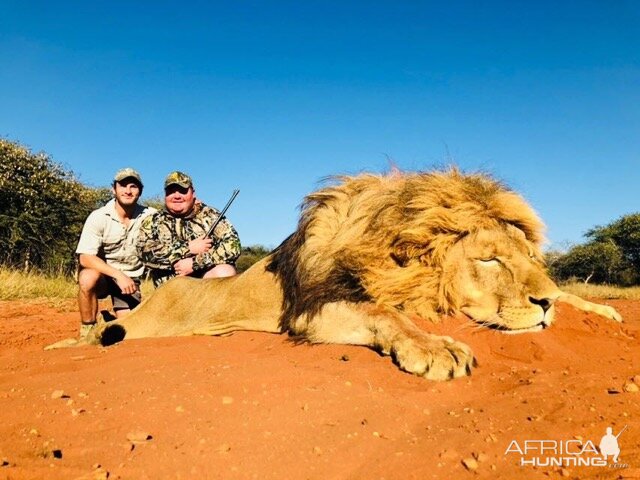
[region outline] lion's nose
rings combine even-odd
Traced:
[[[556,299],[549,298],[547,297],[538,299],[538,298],[533,297],[529,297],[529,301],[532,303],[541,307],[545,313],[549,310],[553,304],[555,300]]]

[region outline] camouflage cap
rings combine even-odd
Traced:
[[[131,168],[127,167],[117,171],[114,177],[114,181],[119,182],[127,178],[132,178],[136,180],[141,186],[143,185],[140,174],[135,170]]]
[[[191,177],[184,173],[179,171],[174,171],[167,176],[165,180],[164,187],[165,189],[171,185],[176,184],[182,187],[186,188],[193,187],[193,183]]]

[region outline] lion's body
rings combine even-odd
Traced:
[[[172,280],[170,288],[160,288],[147,300],[122,322],[128,339],[152,337],[183,336],[197,334],[216,335],[238,330],[253,330],[277,333],[281,331],[278,321],[281,312],[282,296],[273,275],[265,271],[265,267],[267,259],[263,259],[244,274],[224,279],[209,279],[203,280],[186,277],[179,277]],[[118,333],[114,332],[111,341],[105,340],[104,343],[111,343],[114,339],[118,341]],[[109,322],[110,327],[121,322]]]
[[[524,331],[544,329],[553,319],[553,303],[564,295],[546,275],[540,251],[544,227],[530,206],[520,196],[484,175],[465,175],[453,170],[446,172],[357,176],[342,178],[339,184],[321,189],[306,198],[298,229],[269,256],[239,276],[218,280],[174,279],[163,286],[125,319],[101,326],[92,342],[107,344],[126,338],[204,334],[216,335],[239,330],[286,332],[311,342],[362,344],[393,356],[400,368],[435,380],[468,375],[474,358],[469,347],[451,339],[428,334],[416,327],[410,319],[415,315],[436,320],[440,315],[461,312],[478,322],[501,330]],[[615,310],[573,298],[573,304],[618,320]]]

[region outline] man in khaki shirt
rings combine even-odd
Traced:
[[[78,283],[79,287],[78,300],[81,318],[80,338],[85,337],[95,325],[98,307],[98,299],[111,295],[115,314],[119,319],[140,303],[140,280],[145,268],[137,256],[136,243],[139,229],[143,219],[156,211],[152,208],[142,206],[137,203],[143,190],[143,185],[139,173],[129,167],[116,172],[112,185],[114,198],[104,206],[92,212],[85,222],[76,251],[79,261]]]

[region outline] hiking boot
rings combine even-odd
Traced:
[[[84,339],[95,329],[96,323],[81,323],[79,335],[80,340]]]

